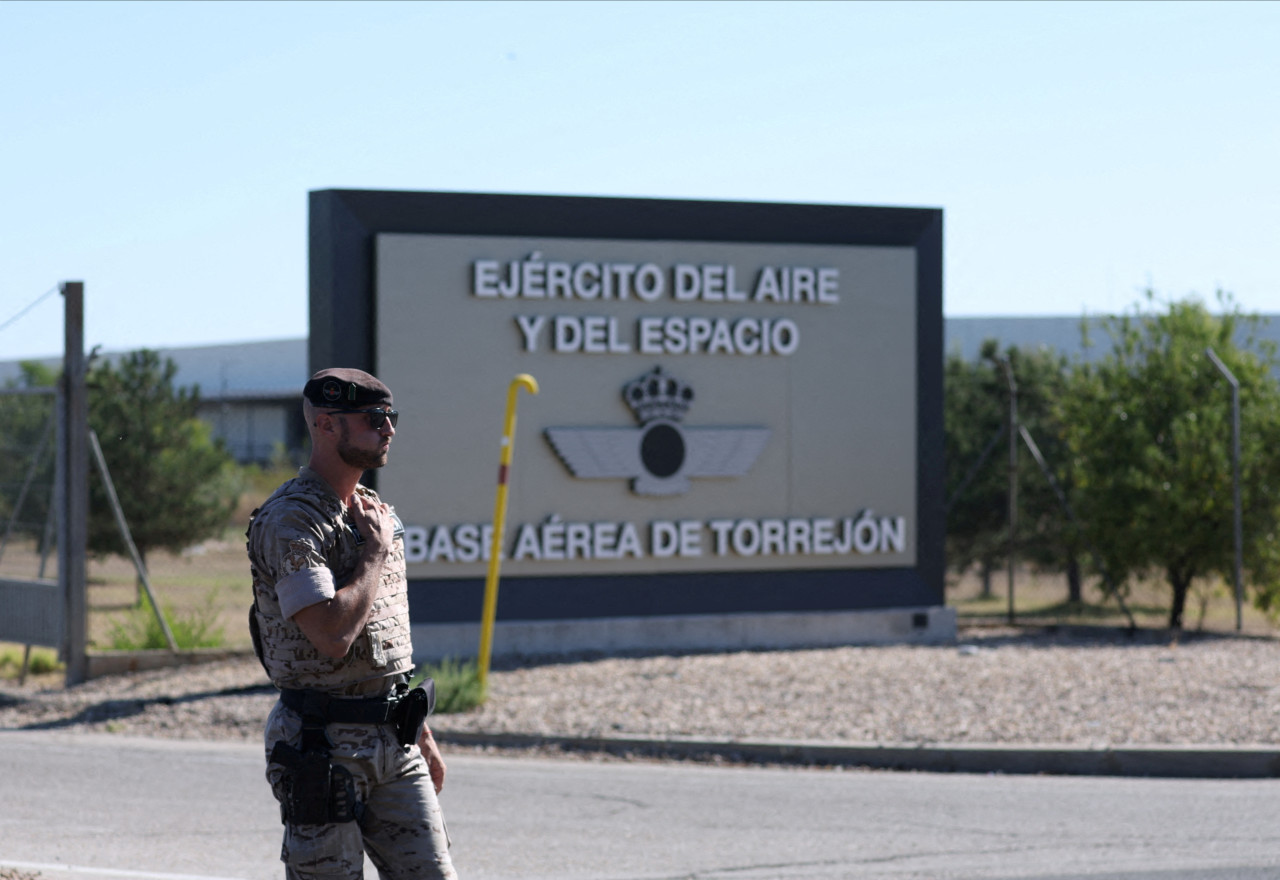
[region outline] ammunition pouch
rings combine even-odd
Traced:
[[[357,821],[363,816],[364,806],[357,800],[352,776],[346,768],[332,765],[329,750],[315,751],[300,751],[283,742],[278,742],[272,750],[271,761],[285,768],[282,776],[283,796],[281,802],[282,822],[295,825],[315,825]]]
[[[318,692],[293,692],[304,694],[303,705],[299,711],[302,716],[302,731],[298,749],[283,741],[275,743],[269,761],[281,767],[281,810],[282,822],[293,825],[314,825],[360,821],[364,812],[364,805],[357,801],[353,778],[346,768],[333,765],[331,759],[331,745],[325,733],[326,720],[323,711],[328,697]]]

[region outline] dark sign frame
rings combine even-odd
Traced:
[[[943,214],[940,209],[773,203],[350,190],[310,192],[310,311],[309,370],[339,365],[373,370],[376,362],[375,237],[382,233],[704,241],[909,247],[915,250],[917,275],[917,434],[916,565],[910,568],[805,570],[556,577],[504,577],[497,618],[508,621],[882,609],[944,605],[945,559],[942,266]],[[482,577],[411,582],[413,620],[424,624],[479,620],[484,586]]]

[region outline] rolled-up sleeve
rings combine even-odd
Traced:
[[[283,617],[288,619],[304,608],[332,598],[337,593],[333,574],[327,564],[321,548],[321,538],[314,525],[296,511],[278,511],[270,522],[264,524],[259,552],[261,560],[272,576],[277,600]]]
[[[287,576],[276,584],[276,592],[282,615],[285,619],[290,619],[299,611],[307,607],[333,598],[336,592],[332,573],[327,567],[318,569],[310,568],[299,570]]]

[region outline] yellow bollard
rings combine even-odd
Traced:
[[[509,384],[495,500],[491,540],[489,548],[489,560],[483,607],[478,663],[478,677],[482,691],[486,687],[492,647],[492,639],[496,613],[499,572],[507,503],[508,478],[513,449],[516,414],[517,393],[522,386],[529,394],[536,395],[539,391],[537,382],[531,375],[521,373]]]

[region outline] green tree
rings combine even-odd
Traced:
[[[1048,469],[1047,475],[1034,458],[1022,436],[1018,437],[1018,539],[1014,547],[1020,558],[1043,570],[1063,572],[1068,576],[1068,603],[1079,604],[1083,599],[1079,560],[1083,550],[1083,539],[1067,514],[1058,495],[1059,490],[1069,499],[1073,492],[1073,482],[1063,426],[1058,417],[1057,402],[1068,393],[1074,379],[1074,369],[1065,355],[1047,347],[1025,348],[1008,349],[1001,360],[1009,365],[1017,384],[1017,409],[1019,425],[1031,436]]]
[[[1217,296],[1225,313],[1216,317],[1197,299],[1161,304],[1150,290],[1146,296],[1150,311],[1138,310],[1103,322],[1113,347],[1098,363],[1081,365],[1073,393],[1063,396],[1060,409],[1078,488],[1078,511],[1106,569],[1118,585],[1155,570],[1163,572],[1171,591],[1169,627],[1181,628],[1189,589],[1196,578],[1214,574],[1229,577],[1233,567],[1230,388],[1205,354],[1210,346],[1240,381],[1245,562],[1259,606],[1272,607],[1278,598],[1280,499],[1280,400],[1274,351],[1253,337],[1259,318],[1243,315],[1224,292]]]
[[[1065,391],[1071,378],[1068,359],[1053,350],[1010,347],[1002,353],[995,339],[985,341],[979,359],[968,362],[956,352],[949,355],[945,365],[945,397],[948,513],[947,546],[949,564],[957,572],[979,564],[987,592],[991,573],[1009,559],[1009,433],[1010,371],[1016,386],[1018,422],[1028,430],[1044,456],[1060,487],[1070,487],[1062,434],[1053,403]],[[1071,527],[1053,488],[1021,438],[1017,437],[1018,528],[1013,548],[1017,558],[1048,570],[1068,572],[1071,600],[1080,601],[1080,578],[1077,564],[1079,537]]]
[[[177,552],[196,542],[219,534],[226,526],[238,496],[238,476],[230,454],[211,438],[209,427],[196,416],[199,400],[199,388],[175,388],[172,381],[178,367],[169,359],[162,362],[156,352],[143,350],[127,354],[115,366],[106,362],[89,371],[89,423],[96,432],[134,542],[143,560],[153,548]],[[127,554],[101,479],[91,479],[89,547],[94,554]]]
[[[989,359],[967,360],[956,350],[947,355],[944,368],[944,403],[947,513],[946,546],[948,565],[955,572],[962,573],[977,565],[982,579],[984,596],[991,593],[991,575],[1004,560],[1007,549],[1007,486],[997,437],[1005,418],[1006,396],[1001,393],[996,367]]]

